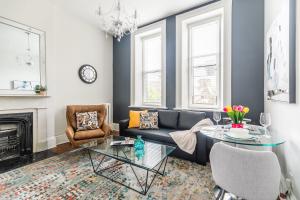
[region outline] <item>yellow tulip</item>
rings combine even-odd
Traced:
[[[245,113],[247,113],[251,110],[247,107],[244,107],[243,112]]]
[[[232,107],[230,106],[226,106],[224,110],[226,111],[224,112],[232,112]]]
[[[228,106],[228,111],[231,112],[232,112],[232,107],[230,106]]]

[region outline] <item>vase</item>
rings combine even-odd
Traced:
[[[135,138],[134,145],[134,149],[137,150],[143,150],[144,148],[144,141],[141,137],[140,135],[136,137],[138,138],[136,140]]]
[[[40,91],[39,95],[44,96],[46,96],[46,91]]]
[[[139,161],[144,155],[144,143],[145,143],[143,139],[142,140],[141,136],[137,136],[137,139],[135,139],[134,144],[134,148],[135,154]]]
[[[241,123],[237,124],[233,123],[232,126],[232,128],[243,128],[245,126]]]

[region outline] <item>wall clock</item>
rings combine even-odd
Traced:
[[[96,69],[92,66],[87,64],[83,65],[79,68],[79,76],[82,81],[88,84],[94,83],[96,81],[97,77],[97,73]]]

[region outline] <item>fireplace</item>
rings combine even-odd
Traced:
[[[6,161],[14,159],[29,157],[32,155],[33,151],[33,113],[13,113],[11,114],[0,114],[0,163]]]

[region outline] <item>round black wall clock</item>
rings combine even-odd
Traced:
[[[96,69],[92,66],[87,64],[83,65],[79,68],[79,76],[82,81],[88,84],[94,83],[96,81],[97,77],[97,73]]]

